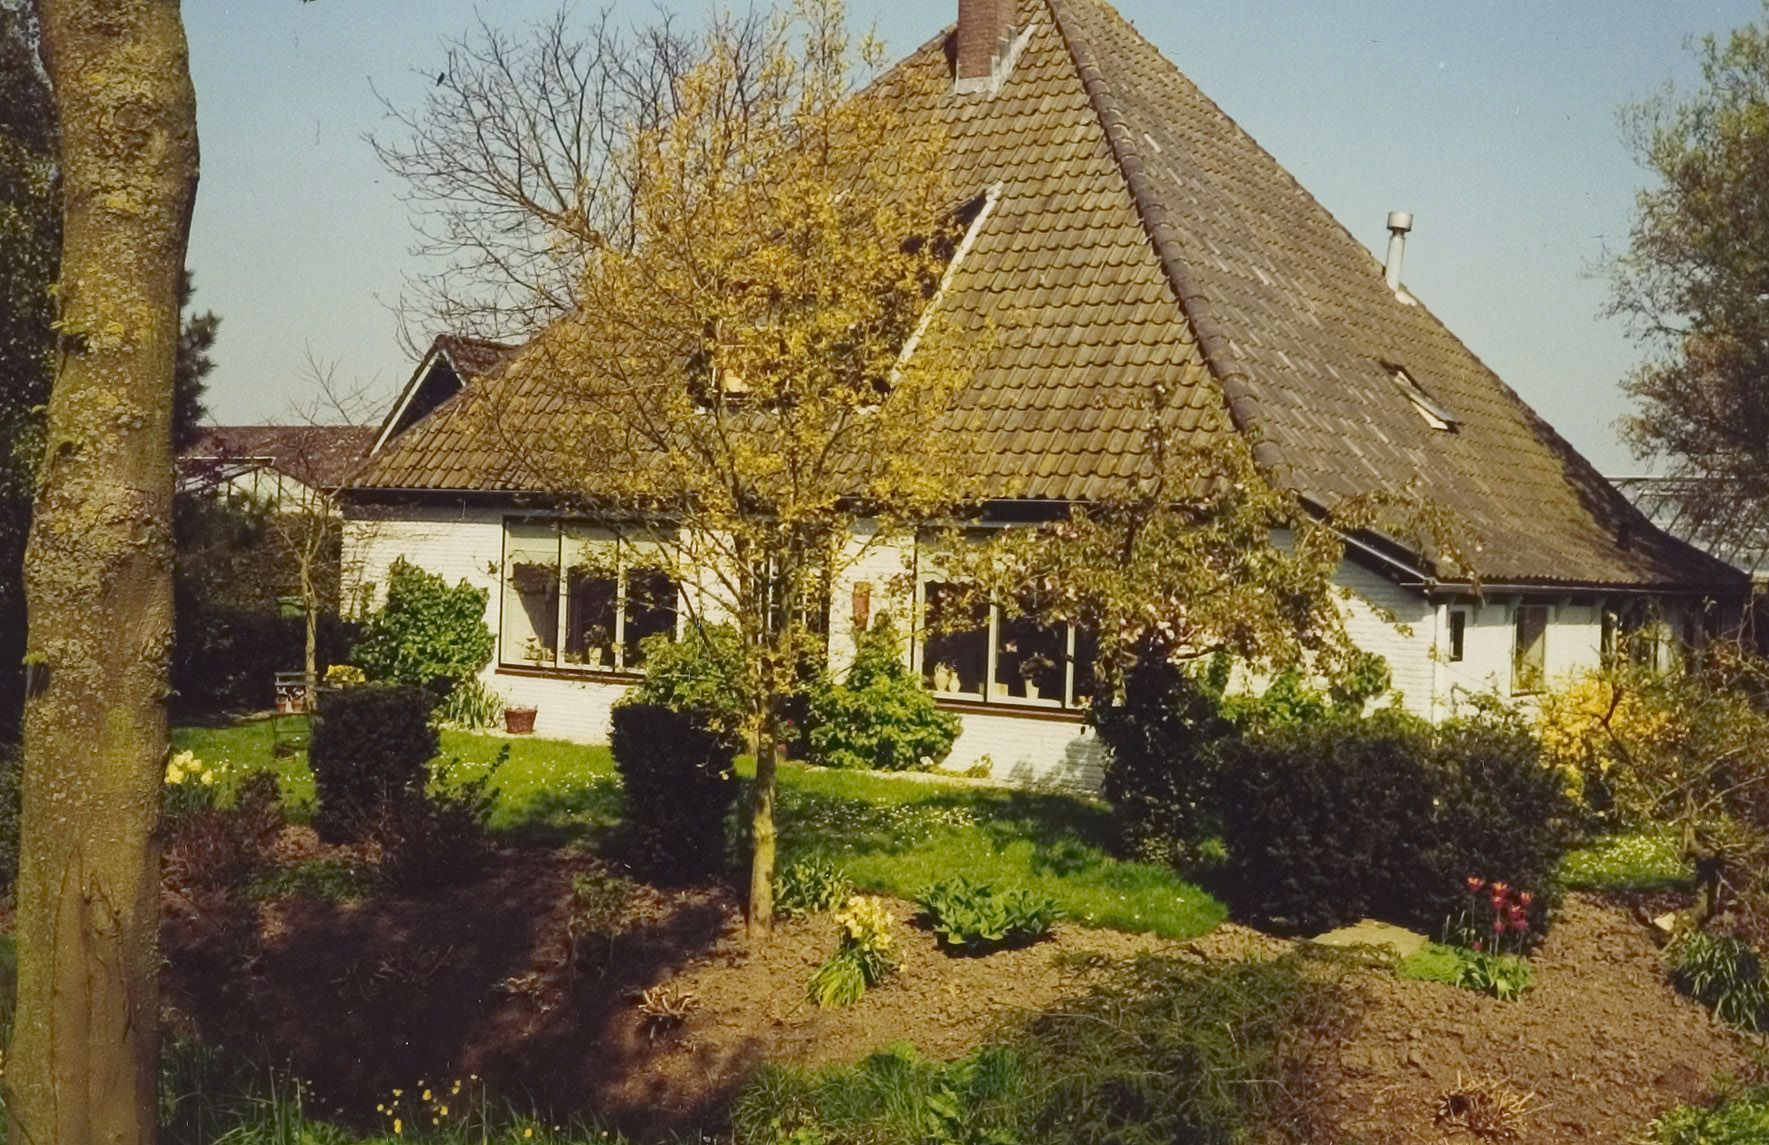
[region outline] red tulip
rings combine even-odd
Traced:
[[[1504,898],[1509,892],[1510,888],[1508,884],[1503,882],[1494,882],[1491,889],[1495,898]]]
[[[1485,886],[1485,880],[1478,877],[1469,877],[1466,881],[1466,885],[1470,894],[1478,894]]]
[[[1502,935],[1507,929],[1505,920],[1501,917],[1494,919],[1492,926],[1494,933]]]
[[[1527,892],[1520,892],[1518,896],[1518,903],[1522,906],[1527,908],[1533,901],[1533,894]]]

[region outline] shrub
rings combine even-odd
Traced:
[[[571,880],[566,923],[568,957],[573,968],[600,969],[612,959],[616,939],[628,927],[638,892],[638,884],[632,880],[600,869],[576,873]]]
[[[834,910],[849,899],[851,884],[845,870],[824,855],[814,855],[786,864],[776,876],[774,892],[774,907],[777,917],[789,918]]]
[[[1221,665],[1215,675],[1183,669],[1164,660],[1149,659],[1138,664],[1126,677],[1121,702],[1095,706],[1091,719],[1108,751],[1102,792],[1111,805],[1128,849],[1140,856],[1178,866],[1195,859],[1198,843],[1220,830],[1216,807],[1216,786],[1222,746],[1234,727],[1222,713]]]
[[[827,767],[905,770],[938,763],[948,755],[961,727],[959,718],[937,707],[932,695],[902,661],[902,641],[888,615],[881,614],[870,630],[857,638],[855,659],[844,681],[824,680],[812,688],[808,712],[810,761]]]
[[[678,711],[661,705],[627,700],[615,706],[612,715],[611,751],[625,788],[629,848],[636,861],[664,873],[693,877],[714,869],[724,854],[726,820],[738,794],[733,769],[738,743],[732,732],[716,729],[711,718],[696,711]]]
[[[1002,891],[959,875],[933,884],[920,893],[917,900],[942,947],[967,953],[983,953],[1007,947],[1027,945],[1044,937],[1060,913],[1050,896],[1023,887]]]
[[[894,924],[888,909],[880,898],[854,895],[836,916],[840,937],[837,951],[814,975],[809,986],[809,997],[821,1008],[846,1007],[859,1001],[867,989],[879,984],[896,967]]]
[[[1654,1122],[1647,1138],[1654,1145],[1756,1145],[1769,1140],[1769,1086],[1746,1087],[1728,1086],[1711,1104],[1679,1106]]]
[[[1761,958],[1757,951],[1736,937],[1694,931],[1678,938],[1666,948],[1665,957],[1670,976],[1677,989],[1709,1007],[1721,1022],[1739,1029],[1756,1032],[1769,1026],[1769,982],[1765,981]]]
[[[372,819],[384,815],[387,802],[421,796],[427,778],[425,764],[437,754],[440,739],[430,721],[430,700],[419,688],[395,684],[373,684],[344,690],[328,697],[324,710],[314,721],[307,755],[314,775],[316,802],[314,826],[329,841],[359,838]]]
[[[1250,914],[1282,926],[1314,930],[1374,915],[1435,931],[1458,911],[1469,877],[1487,877],[1531,893],[1532,932],[1541,933],[1557,895],[1556,870],[1567,841],[1567,803],[1556,778],[1540,761],[1528,730],[1508,716],[1482,715],[1434,730],[1418,719],[1390,709],[1362,719],[1343,715],[1252,734],[1231,744],[1220,790],[1231,890]]]
[[[381,608],[369,616],[350,656],[373,679],[423,687],[443,685],[444,689],[474,677],[491,659],[495,641],[484,620],[489,593],[463,580],[451,588],[444,579],[399,558],[389,568],[386,600]]]
[[[645,639],[642,646],[645,659],[645,676],[629,693],[630,702],[701,714],[708,726],[736,735],[749,717],[751,705],[744,667],[742,641],[737,629],[729,625],[695,625],[678,641],[662,633]]]
[[[1460,987],[1487,994],[1501,1001],[1516,1001],[1533,986],[1533,972],[1529,963],[1522,957],[1514,954],[1474,951],[1465,954],[1458,969],[1455,984]]]
[[[1430,765],[1430,731],[1422,722],[1392,711],[1368,719],[1332,718],[1255,734],[1233,744],[1222,777],[1220,800],[1228,855],[1227,877],[1233,894],[1250,914],[1288,928],[1320,929],[1372,915],[1410,918],[1408,890],[1418,884],[1424,847],[1432,829],[1433,774]]]
[[[508,761],[509,747],[504,745],[491,765],[483,773],[463,779],[463,766],[457,758],[428,764],[426,781],[415,793],[392,789],[377,805],[365,832],[381,846],[380,876],[388,884],[407,891],[437,887],[472,871],[486,850],[486,826],[496,799],[495,780],[497,772]]]

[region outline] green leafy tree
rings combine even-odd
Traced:
[[[484,620],[488,593],[463,581],[452,587],[441,577],[399,558],[389,570],[385,605],[369,617],[351,657],[371,678],[427,687],[442,681],[451,686],[474,677],[491,659],[495,641]]]
[[[1638,194],[1628,247],[1614,262],[1610,313],[1626,320],[1648,357],[1623,383],[1638,409],[1624,424],[1624,432],[1640,455],[1663,457],[1684,474],[1701,479],[1681,485],[1694,525],[1721,540],[1760,520],[1769,500],[1769,257],[1769,212],[1763,205],[1764,186],[1769,186],[1769,26],[1759,21],[1724,36],[1705,36],[1695,47],[1703,78],[1695,90],[1671,90],[1623,110],[1632,147],[1655,183]]]

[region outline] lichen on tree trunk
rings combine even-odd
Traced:
[[[171,631],[172,377],[178,337],[178,293],[197,174],[195,103],[178,0],[39,0],[44,50],[58,113],[65,226],[59,290],[58,360],[26,566],[29,637],[21,864],[18,886],[18,1005],[5,1079],[11,1141],[40,1145],[147,1142],[153,1140],[158,1046],[158,829],[161,779],[168,744],[165,706]]]

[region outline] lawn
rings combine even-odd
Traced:
[[[1693,870],[1683,858],[1679,841],[1674,832],[1618,834],[1596,838],[1567,854],[1560,865],[1561,880],[1568,889],[1592,891],[1651,891],[1685,889],[1693,884]]]
[[[910,898],[937,878],[957,874],[1009,886],[1029,886],[1047,891],[1075,923],[1185,939],[1205,933],[1223,921],[1227,911],[1219,901],[1165,867],[1116,860],[1110,856],[1111,823],[1104,804],[1072,796],[1023,792],[970,784],[928,782],[871,773],[822,771],[791,766],[781,769],[780,819],[783,861],[818,852],[837,859],[860,889]],[[470,769],[489,765],[506,746],[511,755],[499,774],[493,828],[527,839],[602,845],[620,822],[621,792],[607,747],[444,731],[443,752]],[[305,725],[297,718],[176,728],[174,746],[243,769],[276,768],[286,799],[297,814],[312,803],[312,779],[305,763]]]

